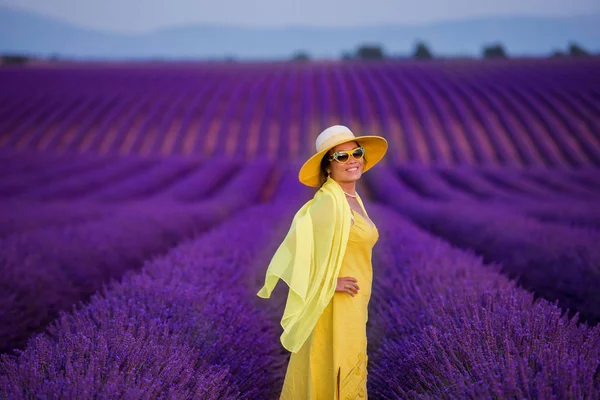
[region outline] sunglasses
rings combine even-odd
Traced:
[[[363,158],[365,154],[365,149],[362,147],[358,147],[352,150],[344,151],[339,151],[335,153],[329,157],[329,161],[335,160],[339,163],[344,164],[348,162],[350,158],[350,154],[355,160],[359,160]]]

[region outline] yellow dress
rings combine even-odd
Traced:
[[[367,347],[366,324],[368,317],[368,304],[371,296],[372,274],[372,266],[371,261],[372,249],[379,237],[377,228],[358,213],[352,212],[354,222],[351,227],[339,277],[355,277],[360,289],[354,297],[345,292],[335,292],[331,300],[319,318],[313,331],[297,353],[291,353],[280,398],[284,400],[336,400],[367,399]],[[362,211],[370,219],[361,202]]]

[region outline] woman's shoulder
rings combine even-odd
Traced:
[[[334,206],[336,199],[334,193],[329,190],[325,190],[324,188],[320,188],[315,194],[312,200],[313,202],[313,207],[318,208],[331,208]]]

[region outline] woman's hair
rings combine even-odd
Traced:
[[[321,161],[320,166],[320,175],[321,181],[325,181],[327,178],[327,168],[330,164],[332,162],[328,160],[331,150],[329,150],[329,151],[325,153]]]

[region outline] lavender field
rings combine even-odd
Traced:
[[[0,395],[0,399],[64,398],[141,399],[277,399],[289,355],[279,343],[279,324],[288,289],[281,283],[268,303],[256,296],[269,260],[287,231],[294,213],[314,192],[297,181],[298,166],[314,151],[315,136],[328,125],[345,124],[357,134],[378,134],[387,138],[391,147],[384,162],[365,174],[357,188],[381,234],[373,252],[374,282],[367,327],[369,359],[368,397],[379,399],[600,399],[600,58],[585,59],[392,62],[66,64],[0,69]]]

